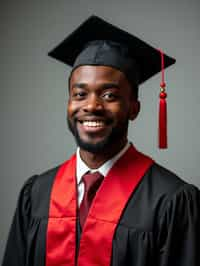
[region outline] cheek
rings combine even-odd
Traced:
[[[133,114],[131,113],[133,113],[133,109],[132,107],[128,102],[128,101],[124,102],[123,102],[120,107],[117,113],[118,120],[123,120],[123,121],[127,119],[131,119]]]
[[[71,101],[69,101],[67,105],[67,113],[69,117],[73,116],[76,112],[77,114],[78,109],[79,109],[78,105]]]
[[[128,102],[123,102],[116,104],[109,108],[110,112],[111,111],[113,117],[114,115],[115,119],[119,121],[119,122],[125,119],[127,119],[127,118],[129,114],[129,109],[127,103]]]

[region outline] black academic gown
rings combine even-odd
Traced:
[[[111,265],[114,266],[200,266],[200,193],[198,189],[192,185],[186,183],[167,170],[154,163],[145,174],[133,194],[130,198],[123,212],[113,238]],[[7,244],[3,262],[3,266],[45,266],[46,238],[49,207],[49,199],[54,178],[59,168],[56,168],[41,175],[32,177],[26,182],[20,194],[17,207],[11,228]],[[80,235],[80,231],[77,235],[77,248]]]

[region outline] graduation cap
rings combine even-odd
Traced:
[[[154,48],[145,42],[129,33],[115,26],[96,16],[91,16],[84,22],[48,54],[50,56],[72,67],[72,70],[82,65],[101,65],[114,67],[124,73],[131,85],[135,88],[159,72],[162,71],[162,80],[160,84],[161,89],[160,92],[159,129],[159,148],[167,148],[167,112],[166,99],[167,95],[165,91],[164,69],[175,63],[175,59],[172,58],[165,54],[160,50]]]

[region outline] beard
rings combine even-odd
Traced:
[[[73,119],[73,123],[68,117],[67,120],[68,127],[71,132],[75,138],[77,145],[82,149],[92,153],[97,153],[102,152],[106,150],[111,148],[112,146],[118,144],[116,143],[127,135],[129,120],[128,116],[124,121],[119,124],[121,125],[114,126],[111,131],[109,135],[108,135],[102,140],[96,143],[92,143],[84,141],[81,137],[78,131],[76,123],[78,122],[74,120]]]

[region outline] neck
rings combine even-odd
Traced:
[[[80,155],[83,161],[87,164],[89,168],[93,169],[97,169],[98,168],[111,158],[117,154],[126,144],[127,143],[127,139],[122,142],[117,144],[118,145],[114,144],[106,148],[101,152],[97,153],[92,153],[87,151],[80,148]]]

